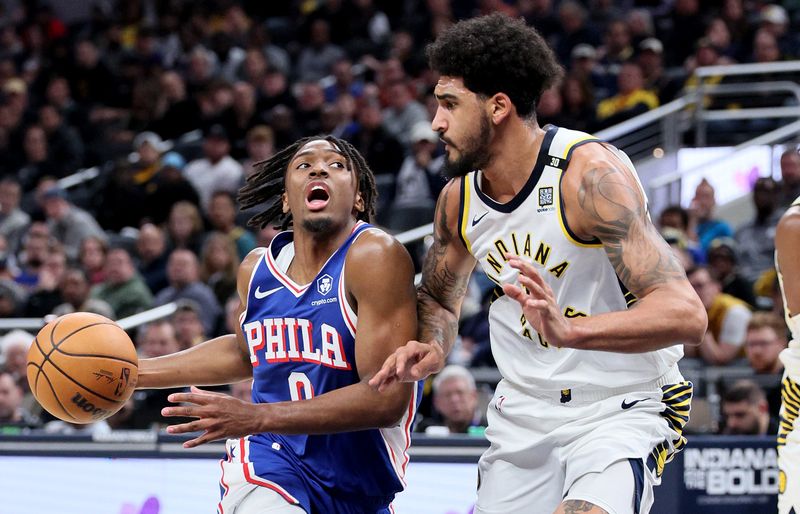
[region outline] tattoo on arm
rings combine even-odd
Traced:
[[[638,188],[633,187],[622,171],[612,168],[596,168],[587,172],[582,179],[578,192],[579,205],[588,217],[592,233],[601,240],[609,259],[619,278],[629,290],[638,296],[657,285],[686,277],[683,268],[649,220],[643,200]]]
[[[447,248],[453,241],[454,237],[448,225],[447,206],[449,191],[455,182],[451,182],[442,196],[437,211],[438,220],[434,232],[434,241],[426,256],[422,270],[423,280],[418,292],[418,312],[420,325],[421,339],[426,340],[434,339],[440,342],[446,351],[450,348],[457,334],[458,322],[455,309],[465,294],[468,284],[469,274],[460,274],[450,268],[446,260]],[[443,316],[443,309],[453,314]]]
[[[605,510],[589,502],[580,500],[567,500],[563,505],[565,514],[577,514],[582,513],[603,514],[609,514]]]

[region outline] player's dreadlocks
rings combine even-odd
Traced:
[[[279,224],[282,230],[288,229],[292,222],[291,213],[282,213],[281,195],[285,192],[285,176],[289,163],[298,151],[308,142],[316,140],[326,140],[343,153],[347,162],[347,166],[357,174],[359,188],[364,204],[364,211],[358,213],[357,219],[368,222],[374,218],[377,192],[374,175],[361,154],[349,143],[331,135],[307,137],[299,140],[277,153],[272,157],[257,164],[257,170],[247,178],[246,185],[240,189],[238,197],[241,208],[245,209],[264,204],[265,209],[248,220],[248,226],[263,228],[271,222]]]

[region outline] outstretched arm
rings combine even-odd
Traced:
[[[681,343],[699,344],[708,325],[705,309],[686,278],[684,270],[649,219],[643,195],[634,176],[625,163],[594,144],[577,151],[561,186],[569,225],[582,237],[600,239],[610,262],[620,280],[637,298],[637,303],[631,309],[579,318],[567,319],[561,314],[551,289],[538,275],[532,265],[517,258],[510,259],[510,264],[522,272],[520,280],[529,292],[512,285],[504,285],[505,292],[522,304],[527,319],[549,341],[557,346],[627,353],[647,352]]]
[[[238,382],[252,377],[252,367],[249,360],[249,353],[240,329],[237,325],[235,334],[230,334],[215,338],[183,351],[160,357],[139,360],[139,374],[138,389],[183,387],[193,385],[220,385]],[[237,276],[237,289],[241,300],[237,313],[237,319],[244,310],[247,296],[247,289],[253,268],[263,254],[263,249],[259,248],[252,251],[241,264]]]
[[[346,281],[350,301],[357,306],[358,326],[356,337],[356,365],[361,382],[304,400],[252,405],[228,396],[196,390],[191,393],[177,393],[170,396],[170,402],[190,402],[195,405],[168,407],[163,415],[195,417],[200,419],[168,428],[171,433],[203,431],[202,435],[184,444],[189,448],[213,440],[262,432],[290,434],[320,434],[359,430],[396,425],[409,410],[414,384],[395,383],[380,393],[366,383],[380,367],[387,357],[416,333],[416,301],[413,284],[413,265],[405,247],[386,234],[366,232],[349,249],[346,264]]]
[[[440,195],[437,205],[434,224],[434,241],[425,258],[422,273],[422,282],[417,291],[419,323],[418,340],[411,340],[387,359],[380,370],[369,384],[382,390],[394,382],[417,381],[441,370],[456,338],[461,306],[475,261],[458,237],[458,218],[460,202],[459,180],[452,180],[445,187]]]

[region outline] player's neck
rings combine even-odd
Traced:
[[[546,132],[535,121],[527,122],[518,119],[497,128],[491,151],[493,157],[491,161],[483,170],[482,188],[484,192],[495,199],[509,195],[513,197],[522,189],[535,165]]]
[[[312,233],[300,227],[295,227],[293,240],[295,255],[287,271],[290,278],[300,284],[307,284],[313,280],[327,261],[344,243],[350,235],[356,224],[355,219],[341,227],[335,228],[325,233]]]

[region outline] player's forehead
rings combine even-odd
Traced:
[[[438,99],[448,99],[446,98],[462,99],[475,96],[475,94],[464,85],[463,79],[459,77],[443,75],[439,79],[434,90],[434,96]]]
[[[297,152],[292,159],[293,161],[301,158],[322,157],[326,157],[332,154],[340,156],[344,156],[343,152],[332,142],[322,139],[310,141],[303,145]]]

